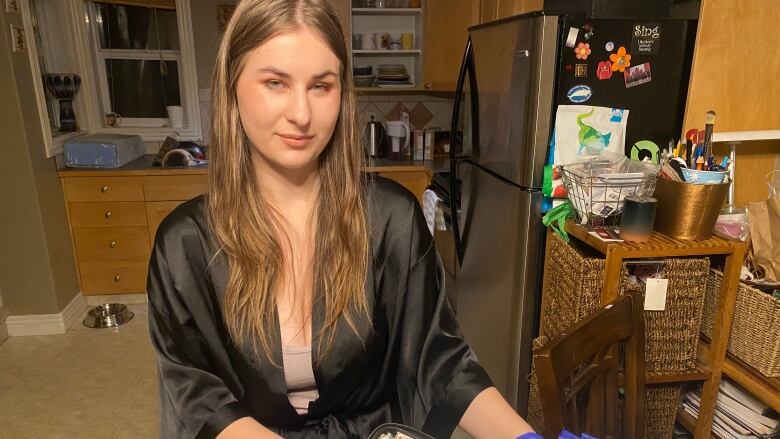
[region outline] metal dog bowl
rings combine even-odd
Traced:
[[[83,321],[84,326],[91,328],[103,328],[116,327],[130,321],[134,315],[125,304],[111,303],[109,304],[102,304],[95,307],[88,312],[87,316]]]

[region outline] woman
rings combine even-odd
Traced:
[[[361,176],[362,150],[356,134],[355,109],[347,51],[338,18],[325,0],[245,0],[238,4],[220,45],[213,77],[213,118],[208,193],[178,207],[159,227],[149,270],[149,320],[152,340],[158,355],[162,417],[161,436],[167,438],[327,438],[366,437],[380,423],[394,421],[421,428],[436,437],[448,438],[457,424],[478,438],[512,438],[531,430],[500,396],[461,336],[442,289],[436,253],[420,209],[410,193],[392,181]]]

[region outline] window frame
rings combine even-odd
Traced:
[[[184,108],[184,128],[174,128],[162,125],[167,122],[167,118],[123,118],[120,127],[110,127],[105,124],[103,108],[108,108],[108,86],[104,67],[100,69],[97,63],[105,64],[105,58],[152,59],[159,60],[160,51],[154,50],[149,51],[114,49],[99,49],[99,42],[96,28],[90,22],[89,3],[83,0],[70,0],[72,7],[72,24],[81,41],[80,62],[82,75],[82,86],[87,108],[86,115],[90,133],[138,134],[146,141],[161,141],[174,132],[178,133],[182,140],[202,140],[202,132],[193,36],[192,29],[191,0],[175,0],[179,41],[179,51],[162,50],[163,59],[177,60],[181,103]],[[147,52],[149,56],[143,56],[140,52]],[[148,126],[153,123],[157,126]]]
[[[100,114],[105,114],[116,111],[111,106],[109,88],[105,63],[109,59],[121,59],[158,61],[161,57],[166,61],[177,61],[179,80],[179,93],[182,98],[185,92],[181,78],[181,50],[113,49],[105,49],[100,47],[99,26],[92,21],[96,16],[96,6],[94,2],[84,2],[90,21],[89,27],[91,56],[93,60],[93,66],[98,83],[98,89]],[[121,127],[132,128],[150,128],[165,127],[168,122],[167,118],[139,118],[121,117]],[[105,122],[102,127],[106,127]]]

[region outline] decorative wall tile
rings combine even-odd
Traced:
[[[391,120],[399,120],[402,110],[410,113],[411,129],[436,128],[448,130],[450,126],[452,114],[452,100],[424,95],[413,95],[377,94],[372,96],[371,102],[364,106],[359,106],[359,122],[361,131],[370,119],[369,115],[374,114],[377,120],[384,123]]]
[[[433,118],[433,116],[427,107],[424,103],[417,103],[417,105],[413,107],[410,113],[410,122],[413,126],[413,129],[421,129],[425,127]]]

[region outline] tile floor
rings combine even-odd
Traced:
[[[158,437],[159,411],[154,351],[149,341],[146,305],[128,305],[136,315],[130,322],[117,328],[100,330],[86,328],[79,322],[65,334],[50,336],[11,337],[0,345],[0,439],[76,439],[80,438],[101,439],[141,439]]]
[[[79,321],[63,335],[12,337],[0,345],[0,439],[150,439],[158,437],[159,411],[154,351],[149,341],[146,304],[127,305],[136,314],[132,321],[117,328],[99,330],[86,328]],[[467,434],[457,429],[452,439],[471,439]]]

